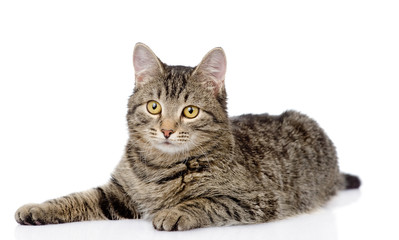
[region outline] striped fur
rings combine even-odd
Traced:
[[[156,230],[185,230],[202,227],[267,222],[306,212],[321,206],[341,189],[360,187],[360,180],[355,176],[340,173],[335,149],[332,142],[313,119],[294,111],[288,111],[279,116],[261,115],[245,115],[229,118],[226,109],[226,94],[224,86],[225,60],[223,51],[219,47],[208,53],[197,67],[169,66],[163,63],[144,44],[138,44],[135,49],[134,60],[136,75],[136,86],[129,100],[127,119],[129,130],[129,137],[124,156],[114,171],[108,184],[90,190],[37,204],[26,205],[17,210],[15,217],[18,223],[35,225],[106,219],[112,220],[142,218],[151,219]],[[186,106],[197,106],[201,111],[195,119],[185,118],[181,113]],[[150,114],[146,107],[148,101],[155,101],[162,106],[162,113],[155,115]],[[165,141],[161,129],[166,125],[173,128]]]

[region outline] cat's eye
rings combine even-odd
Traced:
[[[161,105],[157,102],[152,100],[147,103],[147,108],[148,112],[154,115],[159,114],[161,113],[162,109]]]
[[[199,108],[194,106],[188,106],[184,108],[183,113],[184,116],[191,119],[197,117],[199,113]]]

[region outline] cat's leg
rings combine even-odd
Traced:
[[[172,208],[162,210],[157,213],[153,219],[153,225],[155,229],[169,231],[186,230],[203,227],[242,224],[258,223],[270,221],[276,219],[278,211],[277,210],[277,205],[275,201],[253,201],[242,201],[236,198],[227,196],[221,196],[219,197],[211,197],[195,199],[183,202]]]
[[[74,193],[67,196],[47,201],[40,204],[28,204],[23,206],[16,211],[15,218],[18,223],[25,225],[32,225],[53,224],[70,222],[96,220],[111,219],[124,219],[139,218],[139,214],[130,199],[119,184],[114,180],[103,186],[86,191],[77,193]]]

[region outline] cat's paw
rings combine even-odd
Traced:
[[[15,219],[19,224],[24,225],[36,225],[53,224],[62,223],[63,221],[59,219],[54,218],[53,214],[51,210],[47,204],[28,204],[21,207],[16,211],[15,215]]]
[[[153,225],[155,229],[163,231],[163,230],[168,231],[180,231],[187,230],[200,227],[197,220],[192,216],[184,212],[180,211],[176,209],[167,209],[165,210],[161,210],[153,219]]]

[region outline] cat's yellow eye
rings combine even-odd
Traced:
[[[154,115],[159,114],[161,113],[162,109],[161,105],[157,102],[152,100],[147,103],[147,108],[148,112]]]
[[[184,116],[191,119],[197,117],[199,113],[199,108],[194,106],[188,106],[184,108],[183,113]]]

